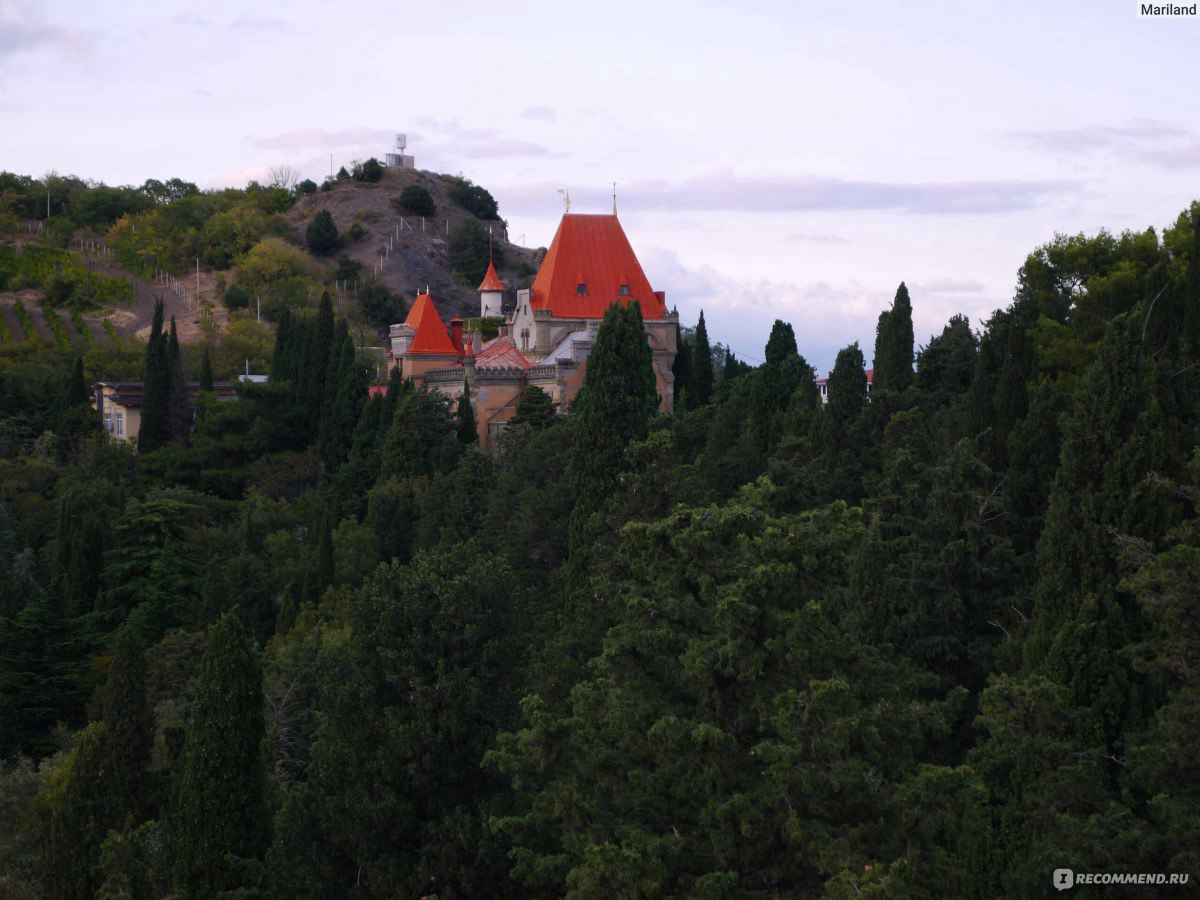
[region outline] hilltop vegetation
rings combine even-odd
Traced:
[[[324,271],[292,242],[310,212],[327,207],[341,236],[350,229],[331,199],[377,187],[348,179],[264,219],[289,223],[232,257],[228,285],[291,259],[290,288],[268,356],[272,380],[221,404],[201,393],[194,430],[169,425],[142,455],[107,441],[86,407],[82,365],[35,341],[0,353],[0,894],[13,897],[509,897],[1027,896],[1048,894],[1053,870],[1196,873],[1200,807],[1194,746],[1199,664],[1200,203],[1162,232],[1058,236],[1024,260],[1013,302],[975,330],[959,315],[922,345],[913,340],[912,309],[923,301],[902,285],[878,325],[870,396],[858,344],[839,352],[823,405],[789,323],[776,322],[756,369],[721,351],[700,318],[675,361],[677,415],[658,416],[638,308],[611,308],[600,329],[577,408],[559,414],[531,387],[495,455],[480,452],[444,400],[393,377],[386,395],[366,395],[373,372],[330,295],[307,296]],[[178,381],[166,321],[143,365],[167,394]]]

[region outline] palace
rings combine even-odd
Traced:
[[[587,360],[606,309],[614,302],[639,303],[652,356],[660,407],[666,413],[673,411],[673,364],[678,344],[678,313],[666,309],[664,292],[653,290],[615,214],[589,215],[566,213],[562,219],[530,289],[518,291],[515,307],[505,316],[497,337],[483,343],[479,331],[464,335],[462,318],[451,319],[449,331],[443,324],[428,293],[418,295],[404,323],[391,326],[391,366],[417,383],[458,401],[468,385],[482,446],[487,447],[511,417],[526,385],[539,386],[565,412],[583,384]],[[479,288],[481,317],[500,317],[505,288],[491,263]]]

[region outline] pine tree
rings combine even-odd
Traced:
[[[701,310],[691,349],[692,355],[691,371],[695,387],[696,406],[707,405],[711,400],[714,381],[712,359],[712,352],[703,311]]]
[[[331,214],[328,210],[321,210],[314,217],[306,229],[306,242],[311,252],[318,256],[326,256],[336,251],[341,245],[341,237]]]
[[[458,441],[465,446],[478,442],[478,432],[470,392],[469,382],[464,381],[463,392],[458,401],[456,415]]]
[[[198,680],[184,751],[182,779],[175,807],[172,840],[175,861],[174,878],[177,889],[187,898],[211,897],[243,886],[239,868],[229,857],[247,860],[260,859],[266,849],[268,833],[261,749],[264,732],[261,666],[236,615],[227,612],[210,630]]]
[[[914,340],[911,303],[906,285],[902,281],[895,296],[892,308],[881,313],[878,319],[874,361],[874,373],[873,390],[877,393],[902,392],[913,380]]]

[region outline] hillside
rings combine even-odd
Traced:
[[[356,240],[347,240],[341,252],[362,264],[368,277],[384,256],[380,281],[410,302],[418,291],[430,290],[443,317],[478,315],[477,283],[468,284],[452,272],[448,237],[459,224],[473,217],[450,197],[448,180],[433,172],[388,167],[378,183],[347,180],[333,183],[330,189],[301,197],[284,216],[293,227],[295,238],[303,245],[305,229],[319,211],[328,210],[344,239],[356,223],[366,232]],[[539,250],[523,248],[510,242],[504,220],[481,221],[490,232],[504,263],[496,268],[511,291],[530,284],[539,258]],[[436,206],[434,215],[426,217],[400,214],[396,202],[404,188],[415,184],[428,190]],[[337,253],[321,264],[331,272],[336,268]]]

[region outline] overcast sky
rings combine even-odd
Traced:
[[[569,189],[575,212],[608,212],[615,180],[621,218],[652,283],[691,325],[703,307],[712,336],[757,363],[775,317],[794,324],[802,354],[824,372],[840,347],[857,339],[871,358],[876,318],[904,279],[912,294],[919,345],[959,311],[977,326],[1011,299],[1017,270],[1028,253],[1060,232],[1162,228],[1200,194],[1200,19],[1140,19],[1134,0],[967,2],[624,2],[360,2],[343,7],[309,2],[31,2],[0,0],[0,169],[38,176],[50,170],[116,185],[179,176],[205,187],[240,185],[286,163],[318,181],[334,166],[390,151],[395,132],[405,132],[419,168],[465,175],[493,192],[514,238],[534,247],[548,245],[563,207],[558,189]]]

